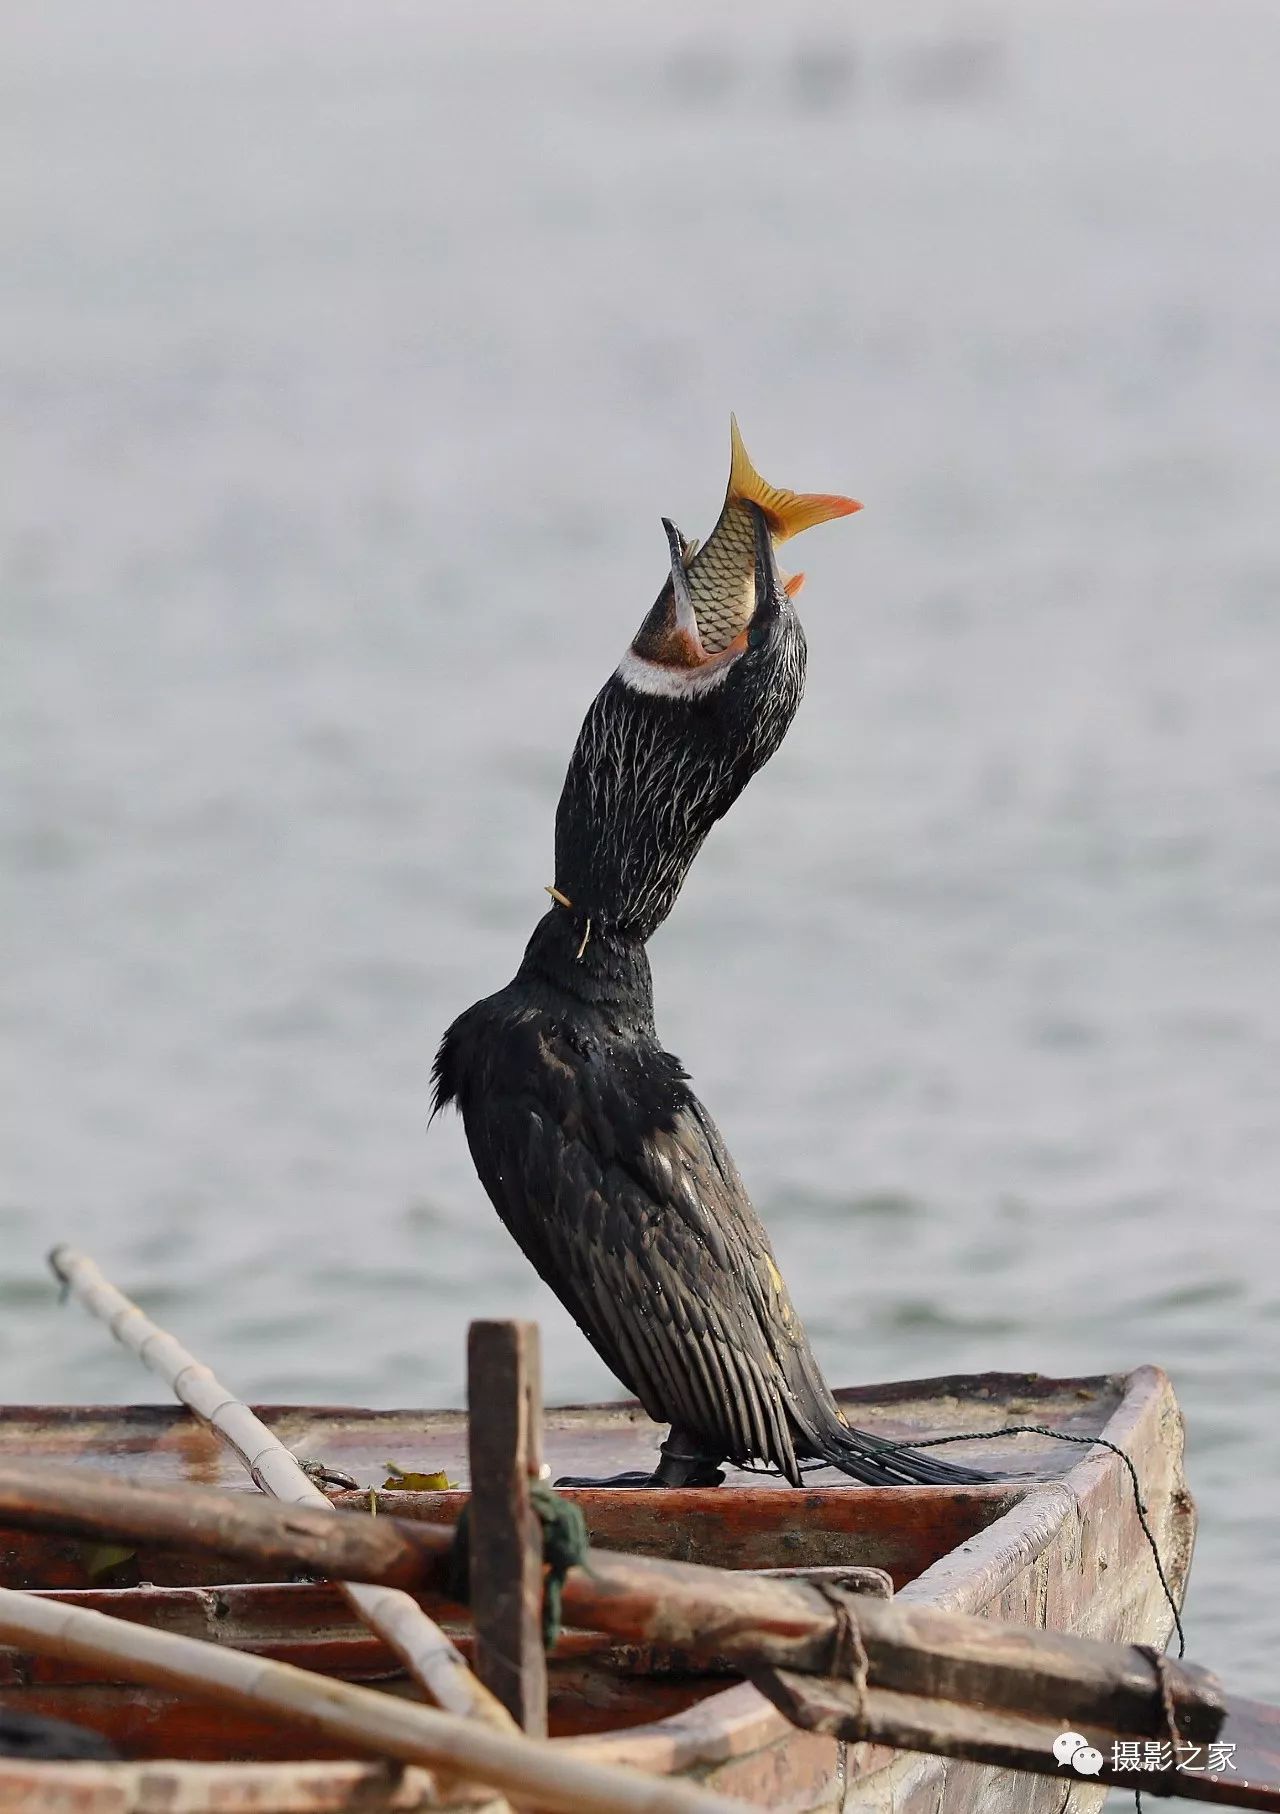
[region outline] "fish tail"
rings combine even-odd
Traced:
[[[769,485],[756,470],[746,450],[735,417],[731,415],[731,469],[726,503],[755,503],[763,511],[775,540],[782,541],[818,524],[853,513],[863,507],[856,500],[830,494],[799,494]]]

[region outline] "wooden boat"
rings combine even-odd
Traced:
[[[955,1445],[948,1453],[1001,1475],[999,1485],[863,1489],[827,1472],[802,1491],[746,1473],[711,1491],[576,1491],[596,1545],[742,1569],[831,1570],[870,1565],[887,1571],[901,1600],[1116,1641],[1165,1644],[1173,1624],[1123,1461],[1105,1448],[1031,1435]],[[1085,1779],[1039,1778],[797,1731],[749,1684],[592,1633],[566,1632],[550,1662],[550,1719],[555,1742],[597,1759],[698,1779],[757,1808],[914,1814],[1097,1809],[1106,1792]],[[92,1678],[77,1667],[0,1649],[0,1703],[96,1728],[129,1760],[118,1764],[0,1762],[0,1809],[76,1808],[78,1814],[245,1810],[298,1814],[352,1804],[400,1809],[484,1807],[483,1789],[441,1790],[427,1773],[332,1755],[311,1738],[146,1688]],[[246,1569],[172,1551],[110,1548],[38,1532],[0,1529],[0,1582],[408,1695],[392,1657],[324,1584],[246,1579]],[[1196,1518],[1182,1477],[1182,1421],[1166,1375],[1147,1366],[1127,1375],[1058,1380],[1032,1375],[961,1376],[839,1393],[853,1423],[902,1440],[1033,1423],[1078,1439],[1103,1435],[1134,1462],[1164,1571],[1179,1602],[1189,1573]],[[260,1415],[295,1453],[349,1472],[361,1485],[337,1502],[445,1523],[457,1517],[465,1491],[381,1492],[389,1464],[467,1481],[464,1413],[268,1407]],[[0,1410],[0,1463],[79,1463],[145,1481],[243,1487],[243,1473],[211,1434],[181,1409],[146,1407]],[[661,1434],[635,1405],[548,1409],[543,1438],[552,1473],[603,1474],[651,1464]],[[464,1622],[462,1610],[423,1600],[439,1618]]]

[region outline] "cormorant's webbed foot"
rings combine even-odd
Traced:
[[[678,1488],[719,1486],[725,1476],[720,1465],[721,1456],[709,1454],[682,1432],[673,1429],[661,1447],[661,1462],[652,1474],[633,1471],[602,1479],[579,1477],[562,1477],[555,1482],[556,1487],[605,1488]]]
[[[659,1484],[655,1475],[639,1470],[602,1478],[570,1476],[559,1477],[554,1482],[555,1488],[646,1488]]]

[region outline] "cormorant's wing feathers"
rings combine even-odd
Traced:
[[[710,1119],[693,1098],[641,1140],[618,1142],[619,1119],[595,1095],[589,1062],[561,1070],[556,1111],[549,1112],[545,1071],[535,1087],[498,1101],[490,1094],[480,1111],[465,1116],[479,1174],[509,1230],[605,1359],[658,1421],[673,1421],[735,1460],[768,1460],[799,1484],[792,1425],[809,1423],[787,1382],[804,1341],[762,1228]],[[780,1334],[790,1352],[784,1358],[773,1343]]]
[[[509,1025],[504,1063],[475,1091],[460,1092],[466,1132],[479,1175],[505,1225],[607,1363],[656,1421],[674,1423],[723,1459],[770,1462],[795,1484],[802,1484],[796,1455],[819,1458],[868,1483],[969,1479],[962,1471],[847,1427],[822,1376],[756,1213],[714,1122],[683,1082],[678,1063],[660,1050],[584,1045],[558,1024],[537,1017],[518,1028]]]

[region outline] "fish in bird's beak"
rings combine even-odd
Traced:
[[[641,660],[676,669],[702,668],[721,657],[728,659],[745,647],[750,626],[763,598],[780,589],[793,598],[803,582],[803,574],[783,575],[774,562],[774,546],[820,523],[860,510],[856,500],[829,494],[799,494],[769,485],[755,469],[745,449],[735,417],[731,419],[731,469],[724,505],[713,532],[702,546],[684,541],[669,520],[663,519],[672,555],[672,578],[654,605],[632,645],[632,654]]]
[[[630,647],[589,708],[570,762],[557,811],[555,901],[580,941],[573,962],[582,960],[588,937],[646,941],[667,916],[704,839],[783,741],[802,699],[806,667],[805,634],[791,602],[799,582],[779,572],[774,545],[816,524],[858,510],[858,503],[842,496],[797,494],[768,485],[751,465],[734,421],[730,480],[719,520],[699,551],[665,518],[671,575]]]

